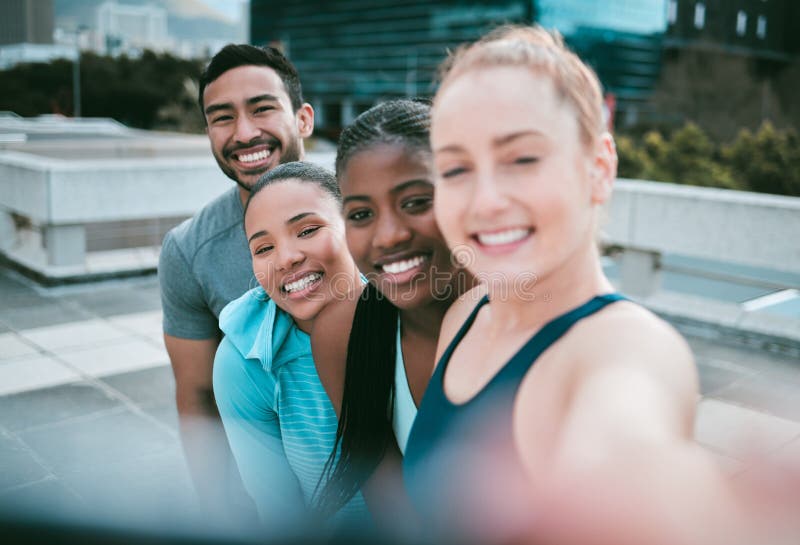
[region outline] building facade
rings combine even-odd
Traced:
[[[300,3],[270,0],[250,0],[250,42],[259,45],[276,45],[282,48],[296,65],[302,77],[306,97],[315,106],[319,128],[335,130],[348,124],[359,113],[381,99],[402,96],[432,96],[436,68],[445,57],[447,49],[477,37],[498,22],[522,22],[532,19],[531,3],[517,0],[466,3],[456,0],[421,1],[417,0],[346,0],[334,1],[316,0]]]
[[[317,110],[320,129],[333,133],[350,122],[353,117],[379,100],[401,96],[431,96],[435,91],[436,70],[449,49],[476,38],[501,23],[535,23],[558,30],[566,40],[598,73],[618,127],[646,124],[680,123],[685,119],[713,115],[739,122],[714,104],[723,104],[733,84],[726,79],[707,88],[703,71],[712,71],[718,54],[740,59],[731,63],[757,63],[737,73],[764,92],[763,77],[776,79],[798,57],[800,3],[796,0],[564,0],[350,0],[291,2],[280,0],[250,0],[250,34],[253,45],[277,45],[286,52],[302,76],[306,97]],[[751,126],[772,114],[787,117],[785,91],[774,97],[740,97],[749,103],[759,102],[760,113],[742,117],[742,126]],[[681,70],[682,59],[692,59],[698,70],[675,79],[675,70]],[[704,96],[710,97],[700,108],[686,103]]]
[[[108,53],[113,54],[124,51],[149,49],[159,51],[168,48],[171,44],[167,28],[167,10],[154,5],[144,5],[140,6],[121,4],[114,2],[106,2],[97,8],[95,29],[97,34],[105,43],[101,44]]]
[[[53,0],[3,0],[0,4],[0,45],[25,43],[32,44],[53,44],[54,19]]]
[[[666,29],[660,83],[651,101],[656,110],[673,112],[683,121],[694,121],[719,141],[730,141],[743,128],[754,130],[767,121],[779,127],[793,127],[800,130],[800,102],[795,98],[800,83],[800,3],[795,0],[668,0]]]

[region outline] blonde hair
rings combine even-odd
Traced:
[[[567,101],[575,111],[584,143],[590,146],[606,130],[602,110],[602,93],[600,83],[594,71],[566,46],[558,31],[549,31],[537,25],[531,26],[508,25],[495,29],[474,43],[462,45],[449,55],[439,68],[439,79],[441,83],[437,96],[450,81],[472,69],[502,66],[514,66],[527,67],[545,74],[550,77],[560,98]]]

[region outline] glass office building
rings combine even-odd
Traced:
[[[380,99],[402,96],[430,96],[435,90],[435,72],[449,48],[474,39],[500,23],[536,23],[559,30],[574,49],[596,69],[605,89],[616,101],[617,123],[632,123],[652,114],[648,100],[658,83],[665,52],[691,46],[699,40],[719,45],[731,37],[743,51],[773,50],[789,39],[797,43],[799,33],[783,31],[800,5],[796,0],[498,0],[310,0],[296,3],[283,0],[251,0],[251,41],[258,45],[272,44],[281,46],[298,68],[302,78],[307,99],[317,108],[319,127],[333,133]],[[697,29],[698,12],[702,14],[704,29]]]

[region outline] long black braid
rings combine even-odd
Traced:
[[[357,305],[348,344],[346,371],[341,409],[335,442],[317,486],[316,505],[320,513],[327,516],[336,512],[356,494],[376,468],[394,439],[392,425],[398,310],[371,282],[363,291]],[[341,134],[338,145],[336,161],[336,175],[340,182],[349,161],[356,154],[384,144],[395,144],[403,146],[411,153],[429,153],[430,105],[424,102],[404,99],[388,101],[377,105],[360,115]]]

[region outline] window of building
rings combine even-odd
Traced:
[[[765,16],[759,15],[757,22],[757,26],[756,33],[759,39],[763,39],[766,37],[767,29],[767,20]]]
[[[739,10],[737,14],[736,27],[736,32],[738,36],[743,36],[746,34],[747,22],[747,14],[743,11]]]
[[[703,2],[699,2],[695,4],[694,21],[694,26],[698,29],[703,29],[705,22],[705,6]]]
[[[677,0],[670,0],[668,3],[667,15],[668,23],[671,24],[675,24],[677,20],[678,4]]]

